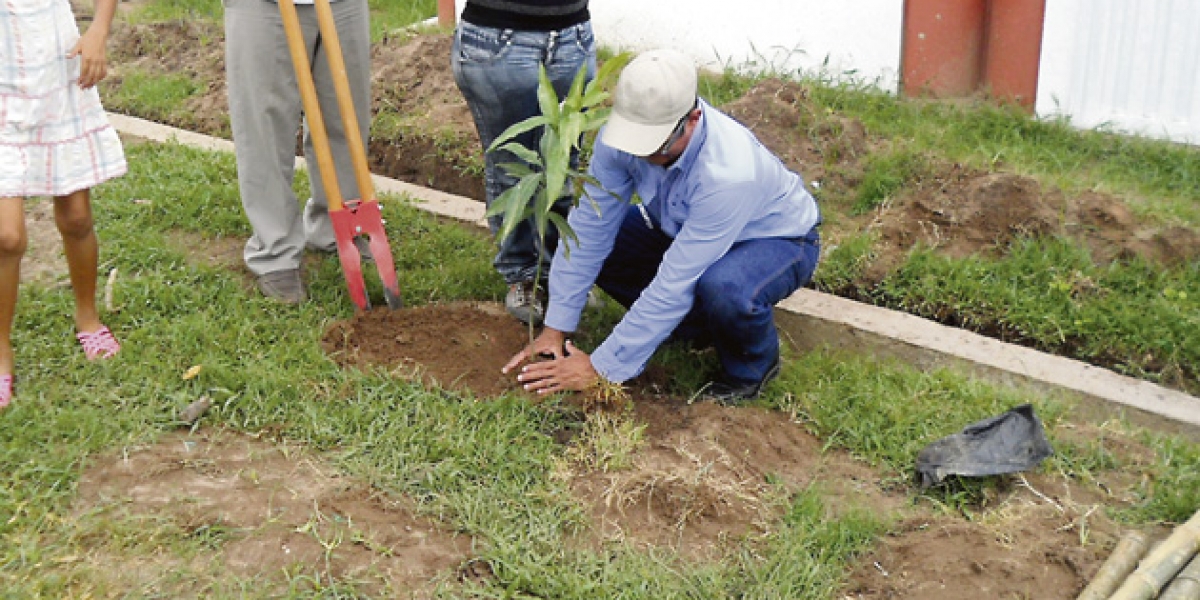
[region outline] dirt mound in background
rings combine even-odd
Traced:
[[[988,172],[926,157],[919,173],[898,194],[863,216],[842,214],[823,228],[823,238],[832,243],[863,230],[878,230],[882,243],[874,249],[874,260],[859,287],[871,287],[902,264],[908,252],[918,245],[955,257],[1002,254],[1012,242],[1025,237],[1061,235],[1083,240],[1099,262],[1136,257],[1171,266],[1200,257],[1200,234],[1186,228],[1142,224],[1121,200],[1092,191],[1069,199],[1058,189],[1045,189],[1034,179],[1010,173]],[[721,107],[753,131],[760,141],[809,182],[818,197],[850,198],[865,176],[863,160],[872,149],[885,148],[890,142],[869,136],[860,122],[824,112],[808,101],[809,93],[803,84],[768,78],[754,86],[744,96]]]
[[[369,143],[373,171],[401,180],[481,201],[485,198],[481,167],[482,150],[470,112],[455,83],[450,68],[451,37],[444,35],[426,34],[387,38],[372,47],[374,108],[376,112],[384,108],[399,116],[400,122],[393,133],[381,135],[376,131]]]

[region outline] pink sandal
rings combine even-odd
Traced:
[[[10,374],[6,375],[0,375],[0,410],[6,407],[10,404],[13,394],[14,376]]]
[[[106,359],[116,355],[120,349],[120,345],[107,326],[102,326],[99,330],[89,333],[77,333],[76,337],[81,344],[88,360]]]

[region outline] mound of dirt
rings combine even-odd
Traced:
[[[406,378],[418,379],[431,386],[472,392],[482,397],[493,397],[519,388],[512,376],[501,375],[501,367],[530,340],[527,328],[508,315],[502,306],[494,303],[459,303],[455,304],[433,304],[398,310],[378,309],[364,312],[351,319],[335,322],[322,337],[322,347],[338,364],[363,368],[382,366]]]

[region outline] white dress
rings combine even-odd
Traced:
[[[95,86],[83,91],[77,84],[81,58],[66,59],[66,55],[80,37],[69,0],[0,0],[0,197],[60,196],[91,187],[126,172],[126,163],[119,137],[108,121]]]

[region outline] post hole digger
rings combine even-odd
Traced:
[[[328,0],[315,0],[314,5],[323,47],[327,57],[336,93],[337,108],[343,122],[360,198],[344,200],[339,186],[332,155],[295,5],[293,0],[278,0],[279,7],[314,151],[328,202],[329,215],[335,235],[337,252],[352,300],[361,312],[371,308],[363,277],[362,268],[363,257],[354,243],[356,237],[364,237],[379,273],[386,302],[389,308],[396,309],[402,305],[393,258],[368,167],[364,142],[360,134],[333,14]]]

